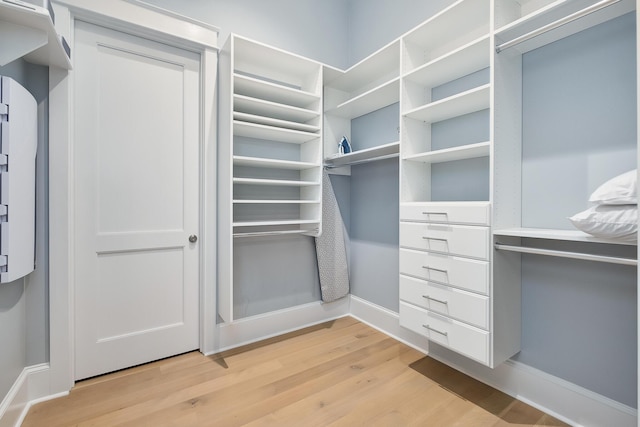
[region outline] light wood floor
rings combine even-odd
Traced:
[[[296,426],[473,426],[567,426],[552,417],[466,376],[351,318],[348,317],[211,357],[194,352],[80,382],[74,387],[69,396],[38,404],[32,407],[23,423],[23,427],[88,426]]]

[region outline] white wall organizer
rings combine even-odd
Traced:
[[[35,161],[37,146],[37,104],[32,95],[18,83],[7,77],[0,77],[0,282],[4,283],[14,281],[34,271],[35,238]]]
[[[318,63],[232,34],[223,50],[220,60],[220,77],[221,87],[230,89],[221,93],[220,126],[220,199],[223,203],[220,212],[218,239],[220,246],[218,305],[220,317],[227,322],[233,322],[233,243],[235,238],[256,238],[264,236],[299,234],[316,237],[321,231],[322,113],[322,66]]]

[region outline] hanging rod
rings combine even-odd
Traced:
[[[233,235],[234,238],[253,237],[273,236],[280,235],[301,234],[305,233],[318,232],[318,229],[314,229],[310,230],[283,230],[273,231],[257,232],[235,233]]]
[[[530,39],[562,26],[576,20],[605,8],[619,2],[620,0],[603,0],[599,2],[574,13],[566,16],[532,31],[496,46],[496,53],[499,53],[504,50],[510,48]]]
[[[637,266],[639,262],[635,259],[621,257],[597,255],[577,252],[562,251],[556,250],[507,245],[496,243],[494,247],[498,250],[502,250],[529,254],[553,256],[574,259],[609,263],[626,265]]]

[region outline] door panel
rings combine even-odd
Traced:
[[[188,236],[198,232],[199,169],[198,164],[199,129],[199,56],[193,53],[83,22],[76,22],[74,119],[75,247],[76,379],[81,379],[192,350],[199,347],[199,320],[198,243],[189,243]]]

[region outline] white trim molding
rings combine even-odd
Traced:
[[[5,397],[0,404],[0,427],[17,427],[21,425],[30,408],[33,404],[63,396],[68,394],[68,391],[50,396],[48,383],[49,381],[49,364],[40,364],[24,368]]]
[[[427,339],[407,329],[400,326],[398,313],[365,300],[350,294],[351,304],[350,315],[356,319],[417,350],[428,355],[429,344]]]
[[[572,383],[537,369],[516,361],[509,360],[493,369],[481,365],[439,346],[431,346],[430,357],[442,362],[463,373],[501,391],[542,411],[576,427],[607,426],[626,427],[637,426],[638,411],[635,409]]]
[[[227,350],[298,330],[349,315],[349,296],[329,303],[314,302],[237,320],[233,322],[218,325],[215,349],[211,354]]]

